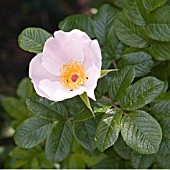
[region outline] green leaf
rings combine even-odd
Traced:
[[[170,40],[170,24],[157,24],[153,23],[155,24],[149,24],[147,27],[147,33],[148,37],[152,38],[152,39],[160,41],[169,42]]]
[[[68,122],[59,122],[55,125],[53,127],[50,134],[49,135],[46,142],[45,149],[46,154],[48,159],[52,161],[53,162],[59,162],[65,159],[65,158],[68,154],[70,150],[72,144],[73,136],[72,129],[72,125],[70,121],[66,121]]]
[[[70,155],[69,160],[69,169],[85,169],[86,167],[86,165],[82,158],[80,154],[72,154],[74,155]]]
[[[14,138],[16,144],[21,147],[26,148],[31,148],[37,145],[46,139],[48,134],[50,131],[52,127],[52,122],[48,120],[43,119],[35,116],[36,117],[32,117],[26,120],[21,124],[17,127],[16,132]]]
[[[74,135],[77,141],[85,148],[89,150],[94,150],[96,147],[94,139],[94,134],[97,126],[95,121],[93,117],[92,119],[90,119],[83,121],[78,122],[74,122],[73,127],[73,129]]]
[[[2,103],[3,107],[8,114],[13,118],[20,120],[23,120],[30,116],[31,116],[31,114],[24,103],[20,101],[15,98],[11,97],[7,97],[5,98],[4,98]]]
[[[169,60],[170,60],[170,44],[166,43],[167,44],[156,44],[150,45],[152,46],[147,49],[150,54],[151,54],[154,59],[162,61]]]
[[[23,50],[35,53],[41,53],[43,49],[44,45],[44,44],[48,38],[52,37],[52,35],[46,31],[40,28],[36,28],[30,27],[31,28],[27,28],[22,31],[18,38],[19,45]]]
[[[82,14],[78,14],[80,15],[73,15],[66,18],[62,21],[59,24],[59,28],[62,30],[67,32],[72,30],[74,29],[78,29],[83,31],[87,33],[90,37],[94,37],[93,27],[91,18],[89,16]]]
[[[93,166],[99,162],[105,159],[106,157],[107,159],[107,155],[103,153],[101,153],[95,154],[95,153],[91,155],[87,154],[84,152],[82,152],[81,155],[82,158],[87,165],[87,166],[91,168]]]
[[[115,20],[114,24],[115,32],[118,37],[121,41],[127,45],[134,47],[143,48],[148,46],[149,45],[147,41],[145,40],[144,29],[143,27],[136,25],[128,20],[122,13],[120,13]]]
[[[118,140],[117,140],[113,146],[113,147],[117,154],[121,156],[123,159],[127,159],[128,160],[129,159],[131,150],[127,144],[126,146],[126,144],[122,138],[123,137],[119,136]]]
[[[134,67],[130,66],[130,67],[128,66],[126,67],[125,67],[119,71],[115,77],[111,82],[110,88],[109,90],[109,94],[110,98],[114,100],[114,101],[118,101],[119,100],[123,97],[125,92],[127,88],[128,87],[129,87],[133,80],[135,76],[135,71]]]
[[[28,150],[21,148],[20,148],[16,146],[10,153],[10,156],[15,158],[25,160],[32,157],[32,153],[30,152],[28,152]]]
[[[166,92],[161,92],[159,96],[154,100],[157,102],[162,101],[166,101],[170,100],[170,93]],[[167,90],[167,89],[166,88],[166,90]]]
[[[118,169],[119,167],[119,162],[116,160],[112,158],[108,157],[108,158],[102,160],[96,164],[94,165],[93,169]]]
[[[104,45],[104,44],[106,40],[106,36],[109,31],[110,28],[113,23],[114,20],[116,16],[119,11],[117,8],[113,7],[108,4],[103,5],[101,8],[100,8],[95,16],[94,15],[93,22],[95,36],[99,42],[101,44],[99,45]]]
[[[103,96],[107,96],[108,95],[108,91],[110,84],[110,83],[113,78],[115,74],[116,73],[111,72],[109,73],[101,79],[100,78],[97,84],[97,88],[95,90],[95,95],[97,99],[101,99]],[[106,88],[103,88],[104,87]]]
[[[86,92],[85,92],[79,96],[81,97],[81,98],[86,105],[90,110],[92,113],[93,117],[95,117],[93,110],[92,110],[90,102],[89,97],[88,97]]]
[[[166,139],[170,140],[170,117],[166,118],[161,121],[160,120],[160,124],[162,128],[163,137]]]
[[[38,169],[39,167],[39,163],[37,159],[35,158],[33,158],[31,162],[31,169]]]
[[[147,12],[145,10],[144,12],[142,1],[140,0],[125,0],[124,2],[124,6],[123,11],[126,16],[129,20],[135,24],[142,26],[146,26],[146,22],[143,15]]]
[[[154,11],[149,15],[148,20],[149,23],[146,28],[146,33],[149,38],[156,40],[165,42],[169,42],[170,40],[170,18],[168,17],[166,17],[170,15],[170,6],[166,6]]]
[[[109,109],[112,107],[111,103],[110,103],[107,101],[103,99],[100,99],[94,102],[93,103],[94,113],[104,113]]]
[[[145,77],[136,82],[132,85],[126,90],[126,93],[124,97],[121,101],[120,106],[121,104],[121,108],[123,108],[127,110],[134,110],[138,109],[151,102],[160,94],[164,87],[164,82],[163,82],[159,80],[154,77]]]
[[[170,61],[166,61],[162,62],[159,62],[159,64],[152,68],[151,75],[152,76],[154,76],[164,81],[166,81],[170,79],[170,71],[169,73],[170,67]]]
[[[105,69],[109,68],[112,63],[116,60],[117,60],[122,57],[121,56],[126,47],[126,45],[120,42],[120,41],[117,37],[114,30],[114,26],[113,24],[106,36],[106,41],[104,45],[101,50],[102,50],[102,68]]]
[[[26,99],[32,97],[34,94],[33,86],[29,78],[25,77],[27,78],[22,79],[22,80],[19,84],[17,90],[17,92],[16,92],[18,96],[25,100]]]
[[[146,112],[144,111],[133,111],[123,117],[121,124],[122,125],[121,132],[123,139],[126,143],[126,144],[137,152],[143,154],[152,154],[157,152],[159,148],[160,142],[161,144],[162,134],[161,128],[160,126],[156,120]]]
[[[135,169],[147,169],[151,166],[154,161],[155,157],[155,154],[146,155],[137,153],[137,152],[132,151],[130,155],[130,160],[132,164]]]
[[[69,110],[69,113],[72,117],[73,115],[73,120],[76,121],[82,121],[93,117],[92,112],[90,110],[82,100],[79,96],[77,96],[71,99],[68,99],[63,102],[67,110]]]
[[[45,118],[43,119],[56,120],[63,120],[64,118],[62,114],[52,108],[52,105],[50,105],[50,101],[48,101],[48,100],[44,98],[34,97],[35,98],[28,99],[27,98],[26,103],[29,109],[35,114],[40,117]]]
[[[38,160],[40,164],[40,167],[46,169],[53,169],[54,168],[54,164],[50,161],[48,160],[44,152],[44,151],[40,154],[38,154]]]
[[[27,161],[25,160],[20,160],[16,161],[14,164],[13,162],[12,168],[15,169],[21,168],[24,164],[26,164]]]
[[[141,77],[148,74],[151,70],[154,65],[154,63],[151,56],[147,52],[143,51],[137,51],[139,52],[135,51],[137,52],[129,52],[125,54],[124,54],[119,63],[118,62],[119,67],[129,66],[131,65],[135,67],[135,77]]]
[[[142,0],[144,7],[149,11],[155,10],[157,8],[161,6],[166,2],[168,1],[166,0],[158,0],[160,1],[156,0]]]
[[[151,114],[158,120],[162,120],[162,119],[170,117],[170,100],[166,100],[168,101],[160,101],[155,103],[151,108]]]
[[[170,165],[170,160],[169,162],[170,154],[170,140],[168,140],[164,139],[162,142],[158,153],[156,154],[157,160],[160,166],[164,169],[169,169]]]
[[[118,137],[120,130],[120,121],[122,116],[122,112],[118,110],[113,109],[109,109],[101,119],[97,127],[95,135],[95,139],[97,148],[102,152],[109,147],[113,145],[116,141]]]

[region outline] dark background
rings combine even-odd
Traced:
[[[18,47],[17,37],[24,28],[31,27],[39,27],[43,28],[49,32],[52,33],[58,29],[58,23],[66,17],[66,16],[78,13],[83,13],[90,14],[90,7],[97,7],[103,2],[99,0],[37,0],[1,0],[0,3],[0,95],[15,95],[15,92],[17,85],[21,79],[28,75],[28,69],[29,63],[34,54],[29,53],[22,50]]]

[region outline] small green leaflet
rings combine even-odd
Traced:
[[[129,66],[125,67],[118,72],[115,76],[111,82],[110,88],[109,91],[109,95],[112,100],[113,98],[113,101],[117,101],[121,99],[123,98],[121,97],[123,97],[126,90],[130,85],[132,82],[135,76],[135,68],[132,66]]]
[[[130,155],[130,160],[134,168],[139,169],[146,169],[150,167],[154,161],[155,159],[155,154],[150,154],[148,155],[144,154],[140,154],[134,151],[132,151]]]
[[[85,148],[89,150],[94,150],[96,147],[94,139],[94,135],[96,128],[97,125],[94,119],[95,118],[92,118],[84,121],[74,122],[73,127],[74,137],[75,135],[76,140]]]
[[[52,37],[52,35],[46,31],[40,28],[29,27],[31,28],[27,28],[23,30],[19,36],[18,41],[19,45],[23,50],[35,53],[41,53],[43,50],[44,44],[48,38]]]
[[[118,137],[120,130],[120,121],[122,116],[122,112],[119,110],[113,109],[109,109],[104,115],[101,119],[98,125],[96,130],[95,137],[96,144],[98,149],[102,152],[109,147],[113,145],[116,141]]]
[[[170,154],[170,140],[163,139],[163,140],[160,147],[159,151],[156,155],[157,160],[159,164],[161,167],[161,168],[168,169],[169,169],[170,165],[170,160],[169,162]]]

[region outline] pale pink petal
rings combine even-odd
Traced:
[[[47,79],[41,81],[39,86],[41,90],[45,92],[53,101],[61,101],[66,99],[71,98],[77,95],[79,95],[83,93],[84,93],[85,89],[82,85],[79,89],[71,91],[66,89],[61,85],[59,81],[53,82]]]
[[[102,59],[100,47],[97,40],[92,40],[94,41],[88,42],[85,44],[84,45],[84,60],[83,65],[85,69],[86,70],[94,64],[95,64],[96,67],[101,70]]]
[[[51,73],[58,76],[60,75],[60,68],[61,68],[63,64],[68,62],[68,58],[66,53],[62,50],[61,45],[55,38],[51,37],[52,38],[49,38],[46,42],[44,46],[43,53],[42,64],[45,69]]]
[[[52,37],[47,40],[44,46],[43,53],[43,64],[44,68],[48,70],[51,73],[55,75],[60,75],[60,70],[62,66],[62,65],[67,63],[71,60],[80,62],[81,64],[84,60],[84,54],[83,45],[74,38],[69,36],[68,32],[58,31],[54,33],[54,36],[56,37]]]
[[[84,59],[84,52],[82,43],[78,41],[73,37],[72,38],[68,37],[70,38],[61,45],[63,50],[66,54],[67,58],[68,56],[68,61],[70,60],[77,61],[81,63],[83,63]]]
[[[88,35],[84,32],[80,30],[76,29],[73,30],[69,32],[69,37],[72,38],[76,39],[77,41],[83,44],[87,42],[88,40],[89,42],[92,41]]]
[[[54,37],[58,40],[67,41],[69,37],[69,32],[65,32],[61,30],[57,31],[54,32]]]
[[[93,66],[89,68],[86,72],[88,79],[84,82],[84,86],[86,89],[87,95],[94,100],[95,100],[94,91],[97,85],[97,82],[100,76],[100,71],[93,63]]]
[[[42,65],[42,55],[44,54],[40,53],[36,55],[31,61],[29,65],[29,76],[31,79],[33,83],[35,90],[39,96],[45,97],[49,99],[51,98],[43,92],[38,86],[39,86],[39,82],[43,79],[46,79],[47,78],[54,81],[55,80],[56,82],[57,78],[57,77],[54,76],[45,70]]]

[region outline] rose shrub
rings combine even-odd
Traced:
[[[18,146],[26,149],[35,148],[40,144],[42,151],[45,147],[45,153],[48,159],[54,164],[59,163],[61,168],[96,168],[100,169],[115,168],[139,168],[143,169],[150,168],[170,168],[170,118],[170,95],[169,91],[170,71],[170,47],[169,49],[170,36],[169,17],[170,13],[169,2],[166,0],[128,0],[122,1],[123,6],[117,3],[113,6],[106,4],[100,7],[97,13],[91,17],[83,14],[70,16],[61,21],[59,25],[60,31],[56,31],[53,36],[46,31],[40,28],[27,28],[20,33],[19,38],[19,45],[22,49],[38,54],[30,61],[29,75],[33,83],[35,90],[38,95],[24,97],[30,114],[19,121],[14,138],[15,142]],[[17,157],[17,164],[23,166],[23,165],[15,151],[12,156]],[[4,107],[9,113],[8,99],[4,103]],[[25,85],[22,89],[31,89]],[[15,115],[16,120],[20,119]],[[19,96],[24,96],[19,92]]]

